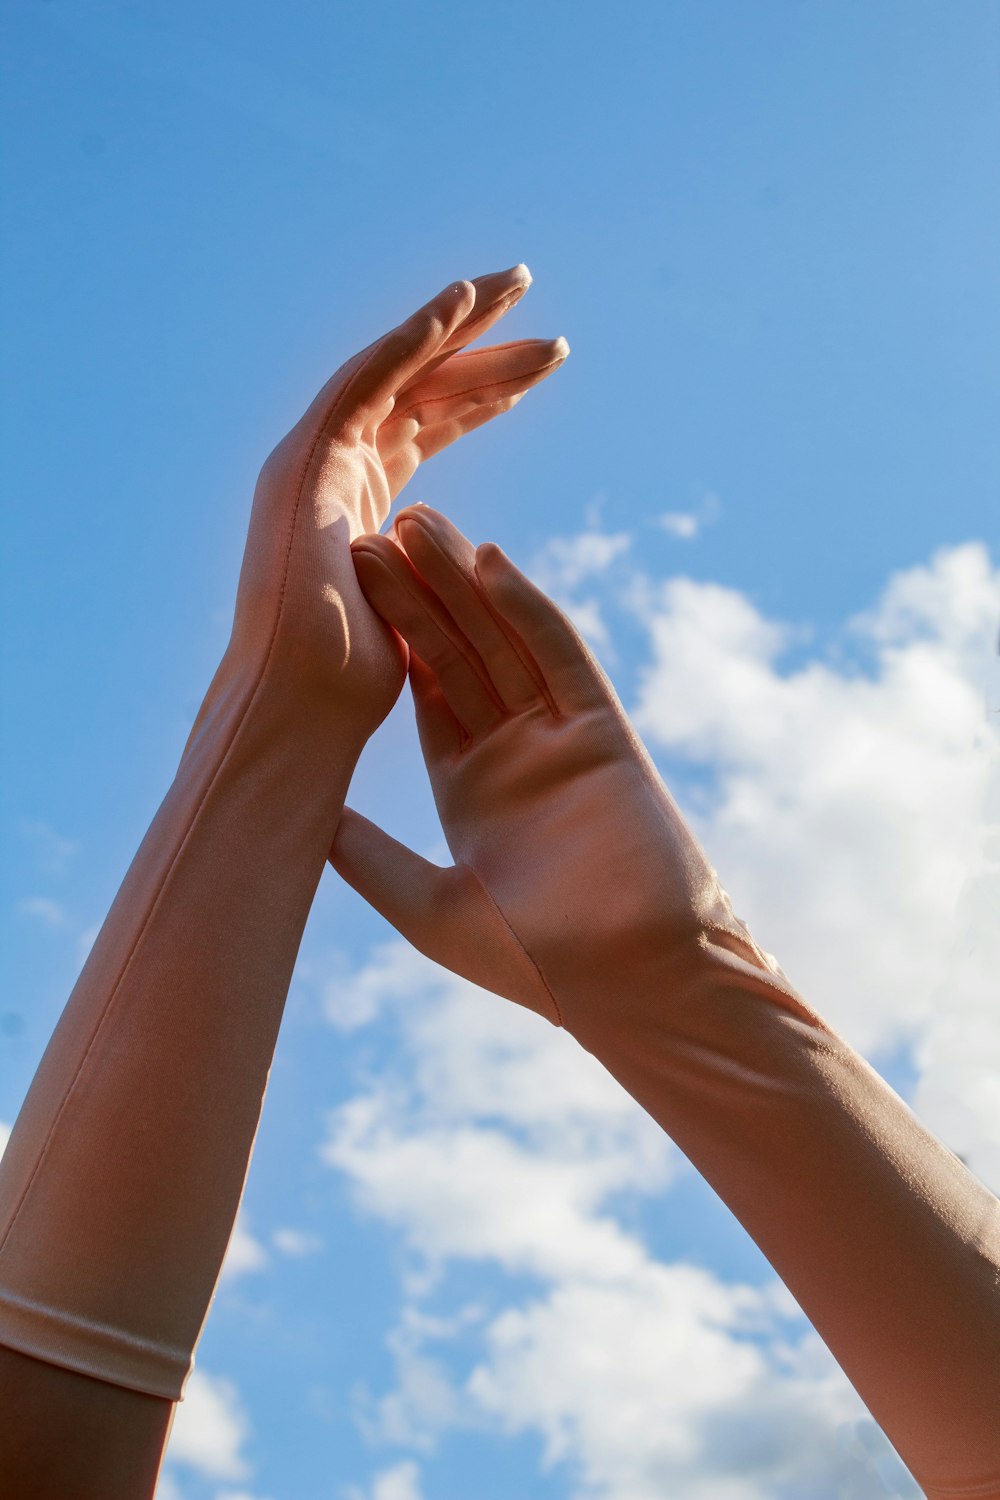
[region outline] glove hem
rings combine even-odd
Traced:
[[[175,1401],[182,1400],[184,1387],[193,1365],[193,1355],[88,1319],[16,1295],[0,1289],[0,1343],[17,1352],[126,1389]]]

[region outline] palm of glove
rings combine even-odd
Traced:
[[[445,518],[421,506],[404,511],[395,523],[400,546],[385,538],[368,538],[354,546],[358,576],[369,600],[411,646],[411,679],[424,754],[455,870],[438,871],[354,814],[346,814],[331,856],[336,868],[424,952],[476,982],[562,1021],[560,996],[578,997],[597,988],[605,1005],[615,1005],[615,974],[639,986],[644,965],[655,969],[660,988],[669,969],[696,960],[702,935],[713,929],[731,943],[741,934],[718,882],[636,736],[608,680],[564,615],[494,548],[473,549]],[[587,1026],[577,1014],[567,1024]]]
[[[246,673],[278,683],[300,702],[336,695],[373,729],[396,699],[405,669],[405,651],[365,602],[357,583],[349,549],[352,540],[383,525],[392,501],[421,462],[466,432],[515,405],[525,391],[559,365],[567,352],[560,341],[530,340],[466,353],[460,352],[521,298],[531,280],[523,266],[510,271],[451,285],[407,321],[342,366],[266,461],[257,484],[238,592],[231,653]]]

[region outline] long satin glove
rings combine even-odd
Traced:
[[[384,521],[392,498],[424,457],[513,403],[565,356],[561,343],[532,341],[458,354],[521,296],[531,277],[522,266],[472,283],[460,281],[339,370],[265,464],[255,494],[231,641],[192,730],[177,775],[124,881],[32,1083],[0,1167],[0,1345],[133,1390],[175,1399],[181,1394],[234,1222],[260,1113],[273,1047],[300,937],[360,749],[394,702],[405,678],[405,648],[368,607],[357,585],[349,541]]]
[[[465,977],[566,1027],[660,1123],[739,1218],[790,1289],[928,1495],[1000,1496],[1000,1203],[920,1123],[895,1093],[803,1000],[739,921],[600,668],[563,614],[491,544],[476,550],[441,514],[411,506],[396,519],[395,537],[365,538],[354,546],[358,575],[369,601],[409,644],[411,681],[424,756],[455,867],[440,870],[347,809],[330,856],[335,868],[421,951]]]

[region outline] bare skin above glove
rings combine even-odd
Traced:
[[[564,360],[563,342],[532,340],[461,353],[519,299],[531,281],[524,267],[471,281],[457,282],[338,371],[264,465],[254,499],[231,640],[192,729],[176,778],[133,862],[34,1078],[0,1166],[0,1469],[13,1494],[131,1500],[151,1493],[170,1402],[180,1397],[232,1230],[256,1132],[277,1030],[300,939],[360,749],[394,702],[405,678],[406,649],[366,603],[356,579],[349,542],[384,522],[392,499],[424,458],[510,406]]]
[[[432,865],[347,809],[330,856],[335,868],[421,951],[479,985],[526,1006],[573,1033],[665,1129],[739,1218],[792,1292],[929,1496],[1000,1496],[1000,1203],[920,1122],[877,1073],[809,1007],[740,921],[631,726],[607,678],[562,612],[492,544],[475,549],[446,518],[422,505],[401,512],[392,538],[364,537],[353,545],[358,577],[370,603],[410,646],[410,679],[427,767],[454,867]]]

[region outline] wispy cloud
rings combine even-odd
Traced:
[[[54,899],[43,896],[35,896],[20,899],[16,904],[16,909],[21,913],[42,923],[53,930],[61,930],[70,926],[70,919],[64,906]]]
[[[250,1435],[250,1423],[236,1387],[232,1381],[196,1369],[190,1376],[183,1401],[178,1404],[167,1450],[167,1462],[188,1467],[207,1479],[238,1481],[249,1477],[250,1467],[243,1450]]]
[[[348,1176],[361,1211],[397,1228],[417,1262],[389,1342],[396,1366],[396,1384],[380,1396],[359,1389],[355,1416],[369,1440],[429,1449],[451,1428],[536,1433],[548,1464],[566,1461],[594,1496],[660,1497],[666,1485],[708,1500],[723,1492],[737,1500],[769,1500],[784,1479],[828,1500],[859,1470],[841,1435],[865,1420],[862,1406],[780,1285],[731,1283],[700,1266],[659,1261],[612,1210],[618,1194],[661,1195],[683,1167],[669,1140],[587,1052],[532,1014],[484,994],[398,943],[398,963],[378,965],[387,985],[378,1013],[397,1025],[401,1052],[378,1083],[331,1113],[322,1158]],[[463,1303],[443,1317],[421,1306],[434,1291],[447,1302],[449,1269],[463,1262],[538,1279],[540,1294],[526,1301]],[[417,1008],[402,975],[406,963],[423,998]],[[457,1373],[458,1350],[472,1347],[472,1364]]]
[[[532,558],[528,571],[535,582],[555,599],[571,618],[584,636],[595,646],[610,648],[611,640],[599,597],[593,590],[617,561],[628,553],[633,540],[630,532],[606,532],[601,529],[596,514],[592,514],[584,531],[573,535],[551,538]]]
[[[353,1485],[345,1486],[342,1490],[343,1500],[422,1500],[422,1492],[420,1484],[420,1473],[418,1465],[413,1460],[404,1460],[375,1474],[370,1487],[363,1489]]]
[[[718,495],[711,491],[706,493],[699,505],[694,510],[684,511],[667,511],[656,518],[656,524],[675,538],[681,540],[692,540],[696,538],[704,526],[716,522],[721,514],[722,508]]]
[[[921,1070],[921,1100],[949,1145],[956,1114],[939,1112],[947,1095],[977,1114],[958,1131],[964,1151],[999,1183],[1000,1115],[992,1099],[999,1029],[989,1020],[984,995],[1000,966],[995,923],[987,920],[980,885],[989,874],[987,800],[996,780],[997,741],[987,719],[983,686],[992,655],[1000,582],[983,547],[972,544],[939,552],[928,564],[894,576],[873,608],[849,626],[871,669],[863,671],[817,655],[787,673],[780,666],[788,629],[762,617],[744,595],[717,586],[673,578],[658,586],[643,611],[651,658],[642,673],[634,718],[653,747],[687,759],[709,774],[709,790],[691,815],[740,912],[797,985],[854,1044],[869,1054],[909,1043]],[[955,961],[960,948],[971,956],[959,977]],[[930,1077],[941,1066],[947,1070],[938,1087]]]
[[[274,1231],[271,1242],[283,1254],[293,1258],[304,1258],[320,1252],[325,1248],[323,1239],[314,1234],[288,1227],[283,1227]]]
[[[264,1269],[269,1264],[269,1257],[264,1244],[252,1234],[245,1211],[241,1209],[237,1217],[222,1268],[220,1280],[230,1282],[243,1275]]]
[[[47,822],[36,820],[24,820],[20,826],[20,832],[31,848],[37,868],[46,874],[62,875],[79,849],[79,843],[60,834]]]

